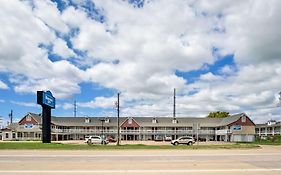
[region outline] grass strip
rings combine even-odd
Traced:
[[[239,143],[235,144],[215,145],[194,145],[190,146],[184,145],[175,146],[171,145],[155,145],[133,144],[127,144],[118,146],[114,145],[86,145],[88,144],[83,145],[73,144],[51,143],[45,144],[38,142],[0,142],[0,150],[7,149],[14,149],[21,150],[19,149],[38,150],[112,150],[141,149],[155,150],[162,149],[173,149],[177,150],[177,149],[181,150],[181,149],[185,150],[185,149],[189,150],[206,149],[248,149],[259,148],[259,146],[255,144],[249,144]]]

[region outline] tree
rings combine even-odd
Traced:
[[[210,112],[207,117],[208,118],[224,118],[228,116],[229,114],[229,112],[219,111],[215,112]]]

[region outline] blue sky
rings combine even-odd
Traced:
[[[35,1],[26,1],[0,2],[0,20],[1,26],[0,33],[0,114],[4,119],[4,125],[8,120],[8,113],[13,110],[15,120],[19,119],[28,112],[41,113],[41,108],[36,103],[36,90],[51,90],[57,100],[57,108],[53,111],[53,115],[60,116],[73,116],[73,101],[77,100],[77,116],[117,116],[114,105],[117,97],[117,93],[121,91],[121,116],[172,116],[173,88],[177,88],[177,116],[205,117],[209,112],[220,110],[236,113],[245,112],[256,122],[264,122],[270,119],[281,120],[278,95],[281,90],[280,80],[281,70],[281,53],[280,49],[281,33],[279,29],[281,19],[277,9],[281,6],[280,1],[244,1],[239,4],[229,1],[194,1],[176,0],[172,3],[168,1],[123,0],[111,1],[93,0],[77,1],[67,0]]]

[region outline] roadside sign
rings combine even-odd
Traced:
[[[49,91],[37,91],[37,103],[41,105],[45,105],[51,107],[51,108],[55,108],[55,97],[53,97],[52,93]]]

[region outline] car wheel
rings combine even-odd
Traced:
[[[177,142],[175,142],[174,145],[176,146],[180,143]]]
[[[87,140],[87,144],[92,144],[91,140],[89,140],[91,139]]]
[[[188,145],[192,145],[192,142],[188,142],[187,146]]]

